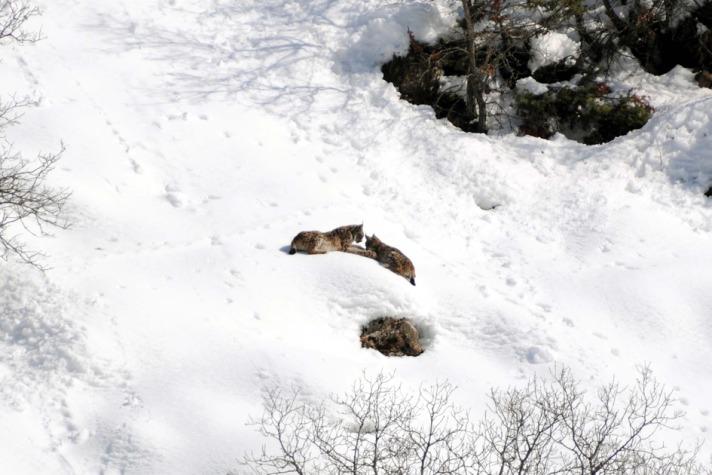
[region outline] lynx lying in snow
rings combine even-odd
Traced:
[[[291,244],[289,254],[294,254],[297,252],[302,252],[310,254],[321,254],[332,251],[340,251],[349,252],[362,255],[365,250],[361,247],[352,245],[351,242],[360,242],[364,239],[363,224],[359,225],[352,225],[339,227],[328,232],[310,231],[301,232],[294,237]]]
[[[413,263],[399,250],[393,247],[387,245],[378,239],[375,235],[366,238],[366,250],[371,251],[375,253],[375,259],[382,265],[393,272],[407,279],[411,284],[415,286],[415,271]]]

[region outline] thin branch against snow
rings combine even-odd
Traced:
[[[16,230],[35,235],[45,235],[49,227],[64,228],[68,227],[68,222],[62,218],[61,212],[70,194],[66,190],[54,188],[47,185],[47,178],[64,151],[64,144],[57,153],[41,154],[34,161],[25,160],[18,152],[14,151],[12,145],[4,141],[4,130],[8,127],[17,124],[21,108],[33,104],[30,99],[13,96],[0,102],[0,150],[0,256],[6,260],[12,256],[41,269],[41,253],[27,249]],[[5,41],[32,42],[40,39],[40,34],[26,31],[23,26],[30,18],[39,14],[39,8],[24,0],[0,0],[0,44]]]
[[[40,11],[38,7],[24,0],[0,0],[0,43],[4,41],[15,41],[20,43],[37,41],[41,38],[41,34],[36,32],[28,32],[23,28],[25,23],[32,17],[39,15]]]
[[[675,411],[672,393],[654,379],[649,367],[640,368],[636,384],[625,388],[614,381],[598,388],[594,397],[589,397],[567,368],[553,374],[549,380],[533,378],[524,387],[491,390],[489,411],[477,426],[470,424],[468,414],[452,403],[454,387],[443,381],[421,389],[417,398],[412,398],[395,384],[392,376],[362,377],[346,395],[331,397],[332,407],[306,401],[298,391],[269,390],[265,393],[263,417],[251,422],[270,445],[257,455],[251,454],[243,458],[243,465],[254,473],[269,474],[293,473],[402,474],[502,474],[541,475],[577,473],[588,475],[623,473],[634,475],[654,473],[701,475],[710,471],[697,462],[699,447],[668,449],[661,442],[660,432],[671,429],[682,414]]]
[[[44,255],[27,249],[19,236],[10,230],[20,225],[24,231],[34,235],[45,235],[49,226],[64,229],[70,224],[62,217],[62,211],[70,193],[63,189],[52,188],[46,184],[47,178],[64,151],[63,145],[59,152],[39,155],[36,161],[26,161],[8,146],[0,152],[0,245],[3,259],[7,260],[11,255],[38,268],[43,269],[39,261]]]

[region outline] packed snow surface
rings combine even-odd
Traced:
[[[624,64],[611,83],[618,88],[635,86],[657,109],[648,125],[606,145],[589,147],[558,137],[551,141],[511,135],[499,138],[463,133],[425,108],[401,101],[395,88],[381,79],[379,64],[407,48],[407,29],[426,42],[453,26],[454,14],[436,2],[389,2],[373,0],[42,0],[44,14],[33,22],[46,39],[33,45],[0,47],[2,88],[38,99],[7,137],[27,156],[67,146],[52,182],[73,192],[67,212],[74,226],[51,237],[28,237],[28,244],[48,254],[46,275],[15,263],[0,267],[0,461],[3,473],[224,473],[235,468],[238,457],[262,443],[246,421],[259,413],[261,388],[274,384],[296,384],[316,400],[347,389],[361,373],[392,372],[406,390],[446,378],[458,386],[457,401],[481,415],[489,387],[521,384],[527,377],[567,364],[588,388],[615,378],[629,382],[640,364],[649,363],[658,379],[676,392],[686,414],[680,438],[709,440],[712,418],[712,202],[702,194],[712,182],[712,94],[695,86],[691,72],[680,68],[656,78]],[[417,287],[364,257],[340,253],[289,256],[285,251],[296,232],[364,222],[365,230],[406,253],[416,265]],[[388,358],[359,346],[360,325],[378,316],[408,316],[418,324],[426,337],[426,352],[418,358]],[[572,46],[559,38],[560,52]]]
[[[569,35],[559,32],[550,32],[533,38],[530,45],[532,57],[528,64],[529,68],[533,71],[545,65],[558,62],[568,58],[573,62],[580,53],[580,43],[572,39]]]

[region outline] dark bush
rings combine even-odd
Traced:
[[[517,80],[530,76],[532,73],[528,65],[531,55],[530,46],[528,42],[521,44],[516,44],[501,52],[502,58],[500,62],[498,71],[500,75],[506,82],[510,88],[514,88]]]
[[[595,113],[596,115],[597,130],[588,135],[583,142],[587,144],[596,144],[608,142],[619,136],[624,135],[633,130],[641,128],[647,123],[654,111],[653,107],[643,98],[633,94],[623,97],[604,102]]]
[[[604,35],[614,39],[616,46],[614,54],[619,55],[621,47],[628,47],[630,51],[638,60],[643,69],[652,74],[659,75],[667,73],[677,65],[697,70],[711,66],[712,54],[708,31],[697,27],[699,23],[710,23],[710,2],[697,2],[687,5],[680,0],[654,0],[648,4],[641,2],[622,2],[626,8],[619,13],[609,2],[604,1],[605,10],[611,26]]]
[[[438,57],[433,49],[427,45],[417,42],[411,33],[409,50],[406,56],[393,56],[392,60],[384,64],[381,69],[385,80],[395,85],[403,99],[414,104],[433,104],[438,97],[440,85],[439,78],[441,74],[437,61]]]
[[[478,124],[473,119],[472,115],[468,113],[465,100],[459,95],[452,93],[443,93],[438,95],[433,106],[437,118],[445,118],[457,127],[466,132],[478,132]]]
[[[464,37],[457,39],[452,39],[448,40],[440,39],[434,48],[437,52],[438,58],[438,63],[444,76],[464,76],[467,74],[468,62]]]
[[[441,90],[440,78],[444,75],[462,75],[467,67],[467,59],[461,48],[456,41],[447,42],[441,40],[434,46],[418,42],[410,33],[410,41],[409,50],[406,56],[395,56],[381,67],[384,79],[395,86],[404,100],[417,105],[430,105],[434,110],[437,118],[445,118],[459,128],[467,132],[477,132],[477,124],[473,116],[469,113],[464,98],[454,93]]]
[[[557,122],[558,118],[556,107],[556,94],[549,92],[537,95],[529,92],[525,92],[516,94],[516,108],[521,120],[521,124],[519,130],[522,135],[528,135],[548,139],[560,128]]]
[[[581,72],[580,68],[573,58],[565,58],[560,61],[541,67],[535,70],[532,76],[535,80],[541,83],[553,83],[567,81],[571,80],[576,74]]]
[[[605,143],[632,130],[640,128],[648,121],[654,110],[644,98],[631,94],[621,97],[608,97],[610,90],[603,82],[574,88],[564,87],[537,95],[529,92],[519,93],[516,97],[516,107],[521,120],[520,133],[549,139],[555,132],[560,132],[570,138],[589,144]]]

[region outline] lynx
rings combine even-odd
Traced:
[[[371,251],[375,253],[375,259],[382,265],[393,272],[407,279],[411,284],[415,286],[415,269],[413,264],[409,258],[404,255],[401,251],[384,243],[374,235],[366,237],[366,250]]]
[[[301,232],[295,236],[291,243],[289,254],[294,254],[297,252],[303,252],[309,254],[321,254],[332,251],[338,251],[349,252],[359,254],[365,250],[361,247],[352,245],[351,242],[360,242],[364,239],[363,224],[359,225],[352,225],[339,227],[328,232],[310,231],[305,231]]]

